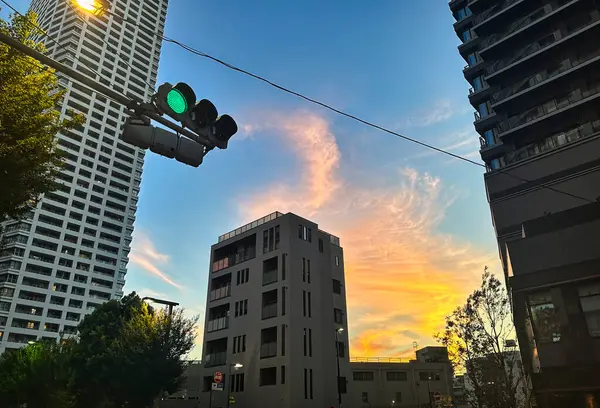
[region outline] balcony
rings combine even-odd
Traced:
[[[231,295],[231,287],[232,286],[228,285],[210,291],[209,297],[209,301],[212,301],[220,299],[227,297]]]
[[[263,272],[263,277],[262,284],[263,286],[268,285],[272,283],[274,283],[278,281],[278,272],[275,268],[275,270],[271,270],[269,271]]]
[[[551,118],[555,118],[565,112],[577,106],[580,106],[593,101],[597,101],[600,93],[600,78],[594,82],[590,83],[587,87],[573,90],[568,94],[560,98],[553,99],[541,105],[535,107],[523,113],[513,116],[498,124],[498,128],[500,132],[499,136],[500,138],[512,135],[522,130],[535,123],[540,123]]]
[[[485,24],[492,20],[496,18],[504,12],[511,7],[515,7],[517,3],[522,3],[526,0],[505,0],[495,4],[484,12],[478,13],[476,18],[474,22],[474,29],[478,29]],[[482,0],[477,0],[472,2],[469,6],[473,11],[477,12],[477,7],[472,7],[477,5],[475,3],[482,3]]]
[[[211,354],[206,354],[204,359],[205,367],[213,367],[217,366],[226,365],[227,355],[228,354],[224,351],[222,352],[215,352]]]
[[[531,29],[535,23],[545,20],[548,25],[551,19],[570,6],[582,0],[573,0],[569,2],[566,0],[561,0],[556,3],[548,3],[543,6],[538,8],[524,17],[518,19],[509,25],[507,29],[488,36],[481,42],[481,48],[480,53],[485,59],[485,54],[500,45],[506,45],[513,40],[518,37],[526,31]]]
[[[261,359],[265,358],[276,357],[277,355],[277,342],[275,341],[276,342],[272,342],[261,344],[260,349],[260,357]]]
[[[212,271],[215,272],[219,271],[238,264],[248,260],[253,259],[256,255],[256,248],[252,247],[242,251],[229,255],[226,257],[214,262],[213,265]]]
[[[581,15],[581,20],[576,22],[570,22],[565,29],[559,32],[553,31],[539,38],[525,47],[514,53],[511,57],[496,61],[494,64],[486,68],[487,80],[488,82],[499,75],[504,73],[512,69],[526,61],[530,62],[535,58],[546,52],[548,49],[560,46],[565,46],[569,42],[580,35],[585,32],[590,32],[594,29],[600,26],[600,11],[595,10],[590,13]],[[593,33],[589,36],[597,35],[597,33]],[[581,43],[584,39],[579,39]]]
[[[263,306],[262,311],[262,320],[277,317],[277,303],[273,303],[275,304],[271,304]]]
[[[574,55],[568,57],[553,65],[535,73],[522,80],[514,86],[504,88],[493,94],[491,100],[493,104],[492,108],[502,105],[530,93],[530,90],[541,90],[559,78],[566,80],[574,73],[580,70],[593,71],[597,63],[600,62],[600,49],[593,49],[578,52]]]
[[[227,329],[229,325],[229,319],[230,318],[227,316],[216,318],[212,320],[209,320],[206,326],[207,328],[207,332],[212,332],[220,330]]]

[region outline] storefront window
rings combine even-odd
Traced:
[[[561,334],[560,325],[557,312],[552,300],[550,292],[541,292],[539,293],[529,295],[528,303],[532,320],[535,338],[538,343],[548,343],[561,341]]]

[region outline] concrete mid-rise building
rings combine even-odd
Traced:
[[[66,335],[75,334],[78,323],[102,303],[122,296],[137,206],[145,151],[119,141],[120,130],[127,116],[123,107],[102,95],[59,75],[59,83],[66,91],[60,110],[63,119],[72,110],[86,115],[85,125],[57,135],[58,148],[65,153],[65,165],[58,177],[61,188],[42,197],[35,210],[24,220],[4,222],[0,259],[0,354],[7,349],[16,349],[32,341],[58,339],[61,332]],[[75,13],[75,2],[56,0],[33,0],[30,8],[38,14],[38,24],[55,41],[39,36],[46,44],[49,56],[126,95],[147,101],[153,93],[157,74],[168,0],[115,0],[110,2],[107,14],[96,16]],[[122,16],[140,25],[123,23]],[[148,35],[149,31],[156,32],[157,36]]]
[[[531,377],[539,407],[582,407],[600,403],[600,269],[600,135],[600,8],[596,0],[452,0],[449,4],[456,19],[454,28],[461,41],[458,51],[467,63],[462,73],[470,84],[469,101],[476,110],[474,125],[481,138],[481,156],[487,167],[484,179],[506,281],[511,294],[515,324],[524,366]]]
[[[291,213],[285,214],[276,212],[221,236],[211,250],[203,346],[203,394],[199,402],[204,407],[212,397],[212,407],[225,407],[230,393],[238,408],[262,407],[267,408],[327,407],[338,404],[338,383],[342,393],[346,393],[349,370],[346,301],[343,252],[339,238],[319,229],[317,224]],[[214,375],[217,371],[223,375],[224,391],[211,391]]]

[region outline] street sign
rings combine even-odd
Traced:
[[[223,374],[220,372],[215,372],[213,378],[214,382],[217,383],[221,383],[223,379]]]
[[[435,402],[441,402],[441,400],[442,396],[440,392],[436,392],[433,394]]]
[[[224,389],[224,385],[221,381],[221,383],[217,383],[213,382],[211,387],[212,391],[223,391]]]

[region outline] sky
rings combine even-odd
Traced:
[[[345,256],[346,282],[351,357],[411,356],[414,341],[421,347],[436,344],[432,335],[443,327],[444,319],[477,286],[484,266],[501,275],[483,180],[483,169],[432,151],[338,115],[175,46],[163,44],[158,82],[187,82],[199,97],[212,100],[221,113],[231,114],[241,129],[230,141],[228,150],[212,150],[198,169],[152,154],[147,154],[125,290],[179,301],[190,315],[199,314],[203,323],[210,248],[221,234],[274,211],[293,212],[317,222],[320,228],[340,237]],[[395,131],[478,161],[478,137],[473,128],[473,110],[467,99],[469,85],[461,75],[465,63],[456,50],[459,40],[452,28],[454,20],[445,0],[380,0],[370,3],[343,0],[287,2],[273,0],[233,1],[206,0],[170,0],[165,35],[294,90]],[[201,357],[201,329],[192,356]],[[12,0],[12,4],[26,11],[28,0]]]

